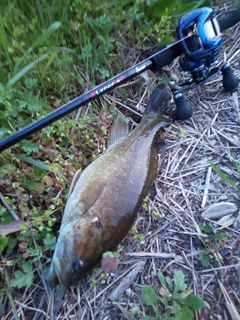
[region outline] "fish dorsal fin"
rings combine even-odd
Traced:
[[[124,137],[128,134],[128,121],[125,117],[121,116],[118,116],[114,121],[109,130],[108,135],[107,145],[107,149],[114,144]]]
[[[72,193],[75,187],[75,186],[81,175],[81,171],[83,170],[79,169],[75,174],[71,183],[68,194],[68,199],[69,197]]]

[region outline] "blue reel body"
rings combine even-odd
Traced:
[[[177,29],[177,34],[178,40],[186,39],[181,42],[182,49],[185,55],[180,58],[180,63],[181,67],[184,71],[188,71],[192,73],[193,79],[196,83],[203,81],[208,75],[209,68],[212,68],[216,64],[220,47],[222,43],[222,38],[217,20],[213,16],[213,10],[209,8],[205,7],[203,8],[196,9],[184,15],[179,21]],[[192,34],[189,38],[188,36]]]

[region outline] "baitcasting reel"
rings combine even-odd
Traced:
[[[239,81],[237,77],[234,74],[228,63],[226,63],[219,67],[216,67],[219,52],[222,42],[221,32],[224,28],[220,21],[213,17],[213,9],[205,7],[204,8],[196,9],[185,15],[179,20],[177,31],[177,36],[183,53],[179,60],[180,65],[183,71],[191,72],[192,80],[183,84],[183,88],[174,93],[174,98],[177,108],[177,118],[180,120],[185,120],[192,116],[192,107],[183,99],[182,91],[196,87],[208,81],[215,76],[221,71],[223,76],[223,86],[226,91],[233,91],[237,88]]]

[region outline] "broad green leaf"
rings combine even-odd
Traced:
[[[26,186],[29,190],[34,191],[36,191],[37,183],[33,180],[26,176],[23,176],[22,180],[22,184]]]
[[[45,170],[40,168],[36,166],[34,166],[34,171],[33,169],[34,175],[34,179],[35,181],[39,181],[40,179],[46,175],[46,171]]]
[[[7,247],[7,251],[6,249],[7,254],[8,254],[12,253],[13,249],[17,244],[18,242],[16,238],[14,237],[10,237],[8,240]],[[0,250],[1,252],[1,248]]]
[[[182,272],[177,270],[177,271],[174,272],[174,292],[175,294],[179,291],[181,290],[182,291],[186,289],[186,285],[184,283],[184,276]]]
[[[203,300],[198,296],[193,294],[189,294],[184,300],[183,298],[183,303],[188,306],[192,308],[193,310],[197,310],[203,308],[205,308],[206,307]]]
[[[34,95],[29,95],[28,100],[27,106],[27,110],[32,113],[33,112],[37,112],[41,110],[42,109],[42,105],[41,104],[37,98],[38,97],[32,96]]]
[[[50,234],[47,234],[45,238],[43,240],[45,245],[45,249],[48,250],[54,250],[56,243],[56,237]]]
[[[215,241],[219,241],[224,240],[228,238],[226,234],[222,232],[218,231],[214,234]]]
[[[167,290],[166,281],[164,276],[162,272],[159,271],[158,274],[158,278],[161,284],[164,288],[166,290]]]
[[[204,252],[201,252],[199,256],[200,256],[200,259],[203,265],[207,267],[210,265],[210,258],[209,254],[205,254]]]
[[[11,287],[17,287],[19,289],[26,286],[30,286],[32,284],[33,280],[33,274],[32,272],[28,274],[24,274],[23,272],[19,271],[15,271],[14,274],[14,278],[10,280],[10,283]]]
[[[4,236],[1,236],[0,234],[0,251],[1,253],[6,246],[7,246],[8,242],[8,237]]]
[[[36,245],[34,246],[36,247],[32,248],[31,247],[27,249],[27,252],[29,252],[29,255],[32,257],[34,257],[32,261],[33,262],[38,261],[42,256],[42,248],[40,246]]]
[[[25,273],[31,273],[32,271],[33,266],[32,265],[32,260],[28,260],[30,261],[24,261],[26,262],[22,263],[22,268]]]
[[[34,276],[33,272],[30,273],[25,276],[25,284],[26,286],[30,286],[33,282]]]
[[[103,253],[103,257],[109,257],[114,258],[114,256],[113,252],[108,251],[108,252]]]
[[[179,314],[180,313],[180,309],[181,309],[179,305],[176,301],[173,300],[172,307],[172,312],[175,314]]]
[[[12,215],[9,212],[6,207],[0,205],[0,221],[4,223],[2,224],[6,224],[10,222],[14,219]],[[3,234],[4,236],[7,234]]]
[[[24,139],[21,144],[21,146],[24,151],[25,152],[27,153],[38,152],[39,148],[34,142],[27,140]]]
[[[152,306],[156,303],[157,299],[157,298],[156,294],[154,290],[151,286],[147,285],[142,286],[141,297],[143,301],[146,305]]]
[[[168,285],[171,290],[173,290],[173,284],[172,280],[168,277],[165,278]]]
[[[206,226],[200,225],[199,226],[200,230],[204,232],[205,233],[212,233],[213,229],[212,228],[210,225],[204,225]]]
[[[12,164],[8,163],[0,167],[0,178],[4,178],[8,173],[9,175],[9,172],[14,170],[15,168]]]
[[[180,313],[181,311],[181,320],[192,320],[194,316],[193,312],[187,307],[185,305],[183,308],[182,306]]]

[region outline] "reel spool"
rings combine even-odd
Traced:
[[[189,87],[195,87],[204,83],[221,71],[223,76],[223,86],[226,91],[232,91],[237,88],[239,81],[237,77],[234,74],[228,63],[226,63],[221,67],[216,69],[215,67],[218,62],[218,56],[220,47],[222,43],[222,38],[218,21],[213,16],[213,9],[206,7],[202,8],[196,9],[185,15],[180,19],[177,28],[177,38],[182,41],[180,43],[183,53],[179,60],[182,70],[191,73],[192,79],[195,84]],[[180,92],[185,91],[184,87],[182,90],[175,92],[174,100],[176,101],[178,120],[185,120],[192,116],[192,109],[190,105],[186,103],[182,95],[179,96]]]
[[[181,42],[182,49],[184,53],[184,56],[180,58],[180,65],[183,70],[191,73],[195,83],[199,83],[208,77],[208,70],[216,65],[220,46],[222,43],[222,38],[217,20],[213,16],[213,9],[205,7],[205,8],[196,9],[182,17],[179,21],[177,29],[177,36],[179,40],[191,35]]]

